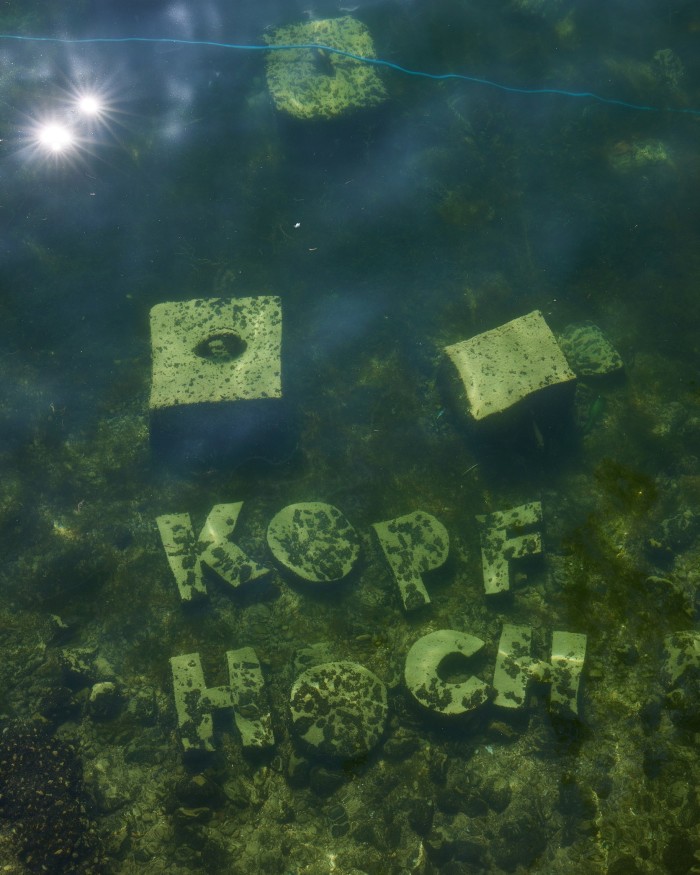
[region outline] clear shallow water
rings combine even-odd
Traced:
[[[68,46],[2,41],[2,301],[2,716],[20,750],[38,746],[15,721],[43,720],[46,732],[74,743],[85,773],[68,795],[86,800],[108,871],[340,872],[688,872],[697,848],[697,681],[686,675],[679,692],[663,678],[665,636],[696,628],[698,558],[697,119],[689,114],[637,111],[564,96],[528,96],[461,82],[440,83],[381,72],[389,99],[378,109],[332,122],[292,123],[273,109],[261,54],[203,47],[138,44]],[[370,28],[378,56],[418,71],[465,73],[515,86],[588,91],[642,105],[699,108],[695,13],[687,4],[547,6],[538,11],[497,4],[375,4],[352,12]],[[292,453],[269,465],[258,459],[166,462],[149,449],[150,308],[164,301],[263,294],[280,295],[284,316],[285,390],[298,413]],[[624,379],[581,379],[572,426],[478,447],[468,438],[440,380],[443,347],[540,308],[554,331],[588,319],[601,327],[626,361]],[[269,568],[266,525],[287,503],[324,500],[341,508],[360,534],[363,561],[347,584],[320,595],[275,572],[260,592],[232,595],[214,586],[208,606],[189,612],[180,604],[154,521],[162,513],[189,512],[198,533],[213,504],[244,501],[236,543]],[[544,659],[555,628],[589,636],[578,722],[560,724],[548,716],[546,687],[536,688],[521,716],[486,707],[470,722],[442,723],[417,709],[401,684],[405,654],[418,637],[441,627],[468,631],[484,639],[486,656],[471,670],[490,682],[503,623],[532,626],[535,654]],[[296,754],[287,707],[299,648],[326,641],[330,658],[360,661],[389,685],[390,718],[383,740],[364,760],[345,767]],[[267,685],[276,744],[264,757],[243,754],[237,734],[218,722],[216,755],[186,763],[177,737],[169,657],[198,651],[210,685],[225,683],[224,652],[245,645],[256,647]],[[256,4],[255,9],[162,6],[84,10],[72,20],[43,9],[5,12],[2,31],[58,36],[131,35],[257,43],[272,28],[311,18],[304,9]],[[420,507],[448,527],[452,559],[428,584],[432,604],[406,614],[369,527]],[[475,516],[534,500],[543,501],[546,557],[518,572],[509,601],[485,600]],[[47,831],[29,829],[33,796],[17,791],[4,811],[2,854],[16,872],[42,858],[29,836],[58,830],[58,807],[41,808]],[[60,112],[81,128],[82,149],[48,157],[34,143],[35,126]],[[105,125],[82,121],[60,101],[93,86],[107,101]],[[100,682],[115,683],[119,696],[105,714],[88,701]],[[28,754],[27,773],[44,772]],[[319,7],[311,17],[344,11]]]

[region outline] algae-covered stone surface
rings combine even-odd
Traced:
[[[270,550],[282,567],[303,580],[315,583],[332,583],[341,580],[351,572],[358,558],[360,550],[359,538],[352,525],[338,508],[322,502],[303,502],[289,505],[278,512],[268,524],[267,541]]]
[[[384,732],[388,711],[386,687],[379,678],[360,664],[347,662],[317,664],[297,677],[291,691],[290,706],[294,731],[301,740],[316,753],[336,759],[354,759],[366,755],[378,742]]]
[[[270,52],[267,59],[267,81],[271,96],[277,109],[299,119],[330,119],[359,110],[377,106],[386,99],[387,94],[377,69],[343,53],[371,59],[376,55],[371,35],[366,25],[352,16],[347,15],[337,18],[313,20],[285,26],[274,30],[265,36],[268,45],[306,46]],[[322,47],[339,50],[334,52]]]
[[[478,335],[445,347],[445,354],[453,366],[466,396],[468,413],[477,422],[500,413],[553,386],[571,381],[575,377],[541,312],[534,311]]]
[[[584,376],[604,375],[617,371],[623,367],[623,361],[617,351],[598,326],[590,322],[584,322],[568,325],[564,328],[557,339],[570,365],[577,375]]]
[[[280,397],[282,393],[281,372],[282,317],[280,300],[271,295],[236,299],[199,299],[159,304],[152,308],[150,316],[153,369],[150,404],[155,409],[185,404],[196,404]]]

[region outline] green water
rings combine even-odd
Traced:
[[[367,28],[378,57],[412,70],[461,73],[513,87],[587,92],[664,111],[639,110],[574,96],[514,93],[466,81],[435,81],[376,68],[383,103],[326,117],[295,119],[274,104],[263,52],[156,43],[74,45],[0,40],[0,463],[0,721],[0,861],[8,872],[370,873],[687,873],[699,867],[697,587],[700,564],[700,399],[698,361],[698,115],[674,110],[700,110],[699,14],[690,2],[417,2],[330,4],[98,5],[5,4],[0,31],[23,35],[164,37],[260,45],[281,27],[349,15]],[[237,401],[210,430],[196,408],[158,439],[151,411],[151,309],[168,301],[277,296],[282,312],[280,427],[239,442]],[[522,404],[523,414],[486,430],[472,427],[451,390],[446,348],[537,310],[556,336],[573,323],[594,322],[623,359],[624,369],[605,376],[578,373],[575,394]],[[521,709],[485,704],[464,716],[442,717],[418,705],[404,685],[405,657],[418,638],[443,628],[477,636],[484,648],[468,663],[445,661],[441,679],[456,685],[472,674],[491,689],[503,625],[530,626],[534,659],[549,661],[553,631],[587,636],[576,714],[552,717],[549,685],[533,681]],[[359,662],[387,688],[387,721],[368,753],[348,761],[322,757],[295,732],[289,702],[294,681],[308,662]],[[198,652],[209,689],[227,685],[226,652],[252,646],[260,664],[273,743],[262,751],[244,750],[230,707],[214,714],[213,753],[186,757],[178,728],[170,658]],[[231,541],[270,573],[235,590],[206,573],[207,598],[184,605],[155,518],[189,513],[194,542],[214,505],[243,502]],[[268,524],[286,505],[321,501],[337,507],[355,529],[360,556],[341,583],[305,583],[285,569],[267,543]],[[431,602],[407,611],[372,526],[418,510],[434,516],[448,531],[449,558],[422,578]],[[543,554],[512,563],[509,593],[486,597],[477,516],[540,501]],[[78,138],[62,151],[41,143],[43,125],[62,123]],[[319,55],[314,75],[325,81],[344,75],[333,55]],[[98,117],[80,115],[75,97],[95,93],[104,104]],[[291,89],[306,60],[289,56]]]

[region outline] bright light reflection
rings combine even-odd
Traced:
[[[55,154],[61,153],[71,148],[75,145],[75,137],[69,128],[59,123],[52,122],[41,125],[37,132],[37,141],[44,150],[49,151]]]
[[[82,114],[90,116],[95,116],[100,114],[104,108],[103,104],[97,96],[90,94],[86,94],[79,97],[77,101],[77,108]]]
[[[113,135],[113,126],[119,113],[116,109],[113,97],[114,89],[107,83],[85,86],[75,85],[64,91],[63,99],[66,110],[70,115],[72,121],[86,140],[98,138],[106,131]]]
[[[68,87],[57,88],[52,101],[42,94],[42,108],[38,107],[25,115],[26,122],[20,135],[24,142],[18,151],[31,159],[41,159],[58,165],[79,163],[87,156],[101,156],[100,147],[110,140],[116,139],[114,129],[116,118],[120,113],[112,98],[115,91],[109,81],[95,82],[89,71],[84,71],[81,78],[90,81]]]

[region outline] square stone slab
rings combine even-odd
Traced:
[[[272,50],[267,54],[267,80],[270,93],[277,109],[297,119],[332,119],[357,110],[376,106],[386,99],[386,92],[375,67],[342,54],[346,52],[365,58],[375,58],[375,51],[370,32],[364,24],[350,15],[336,18],[306,21],[281,27],[263,36],[268,45],[318,45],[340,50],[334,53],[322,48],[307,48]]]
[[[476,422],[505,411],[532,394],[552,386],[569,382],[576,378],[556,340],[540,311],[534,311],[499,327],[445,348],[445,353],[456,369],[461,384],[465,392],[470,415]]]
[[[158,304],[151,309],[152,379],[150,410],[156,410],[182,405],[277,398],[281,398],[281,356],[282,316],[280,299],[272,295],[246,298],[211,298]]]

